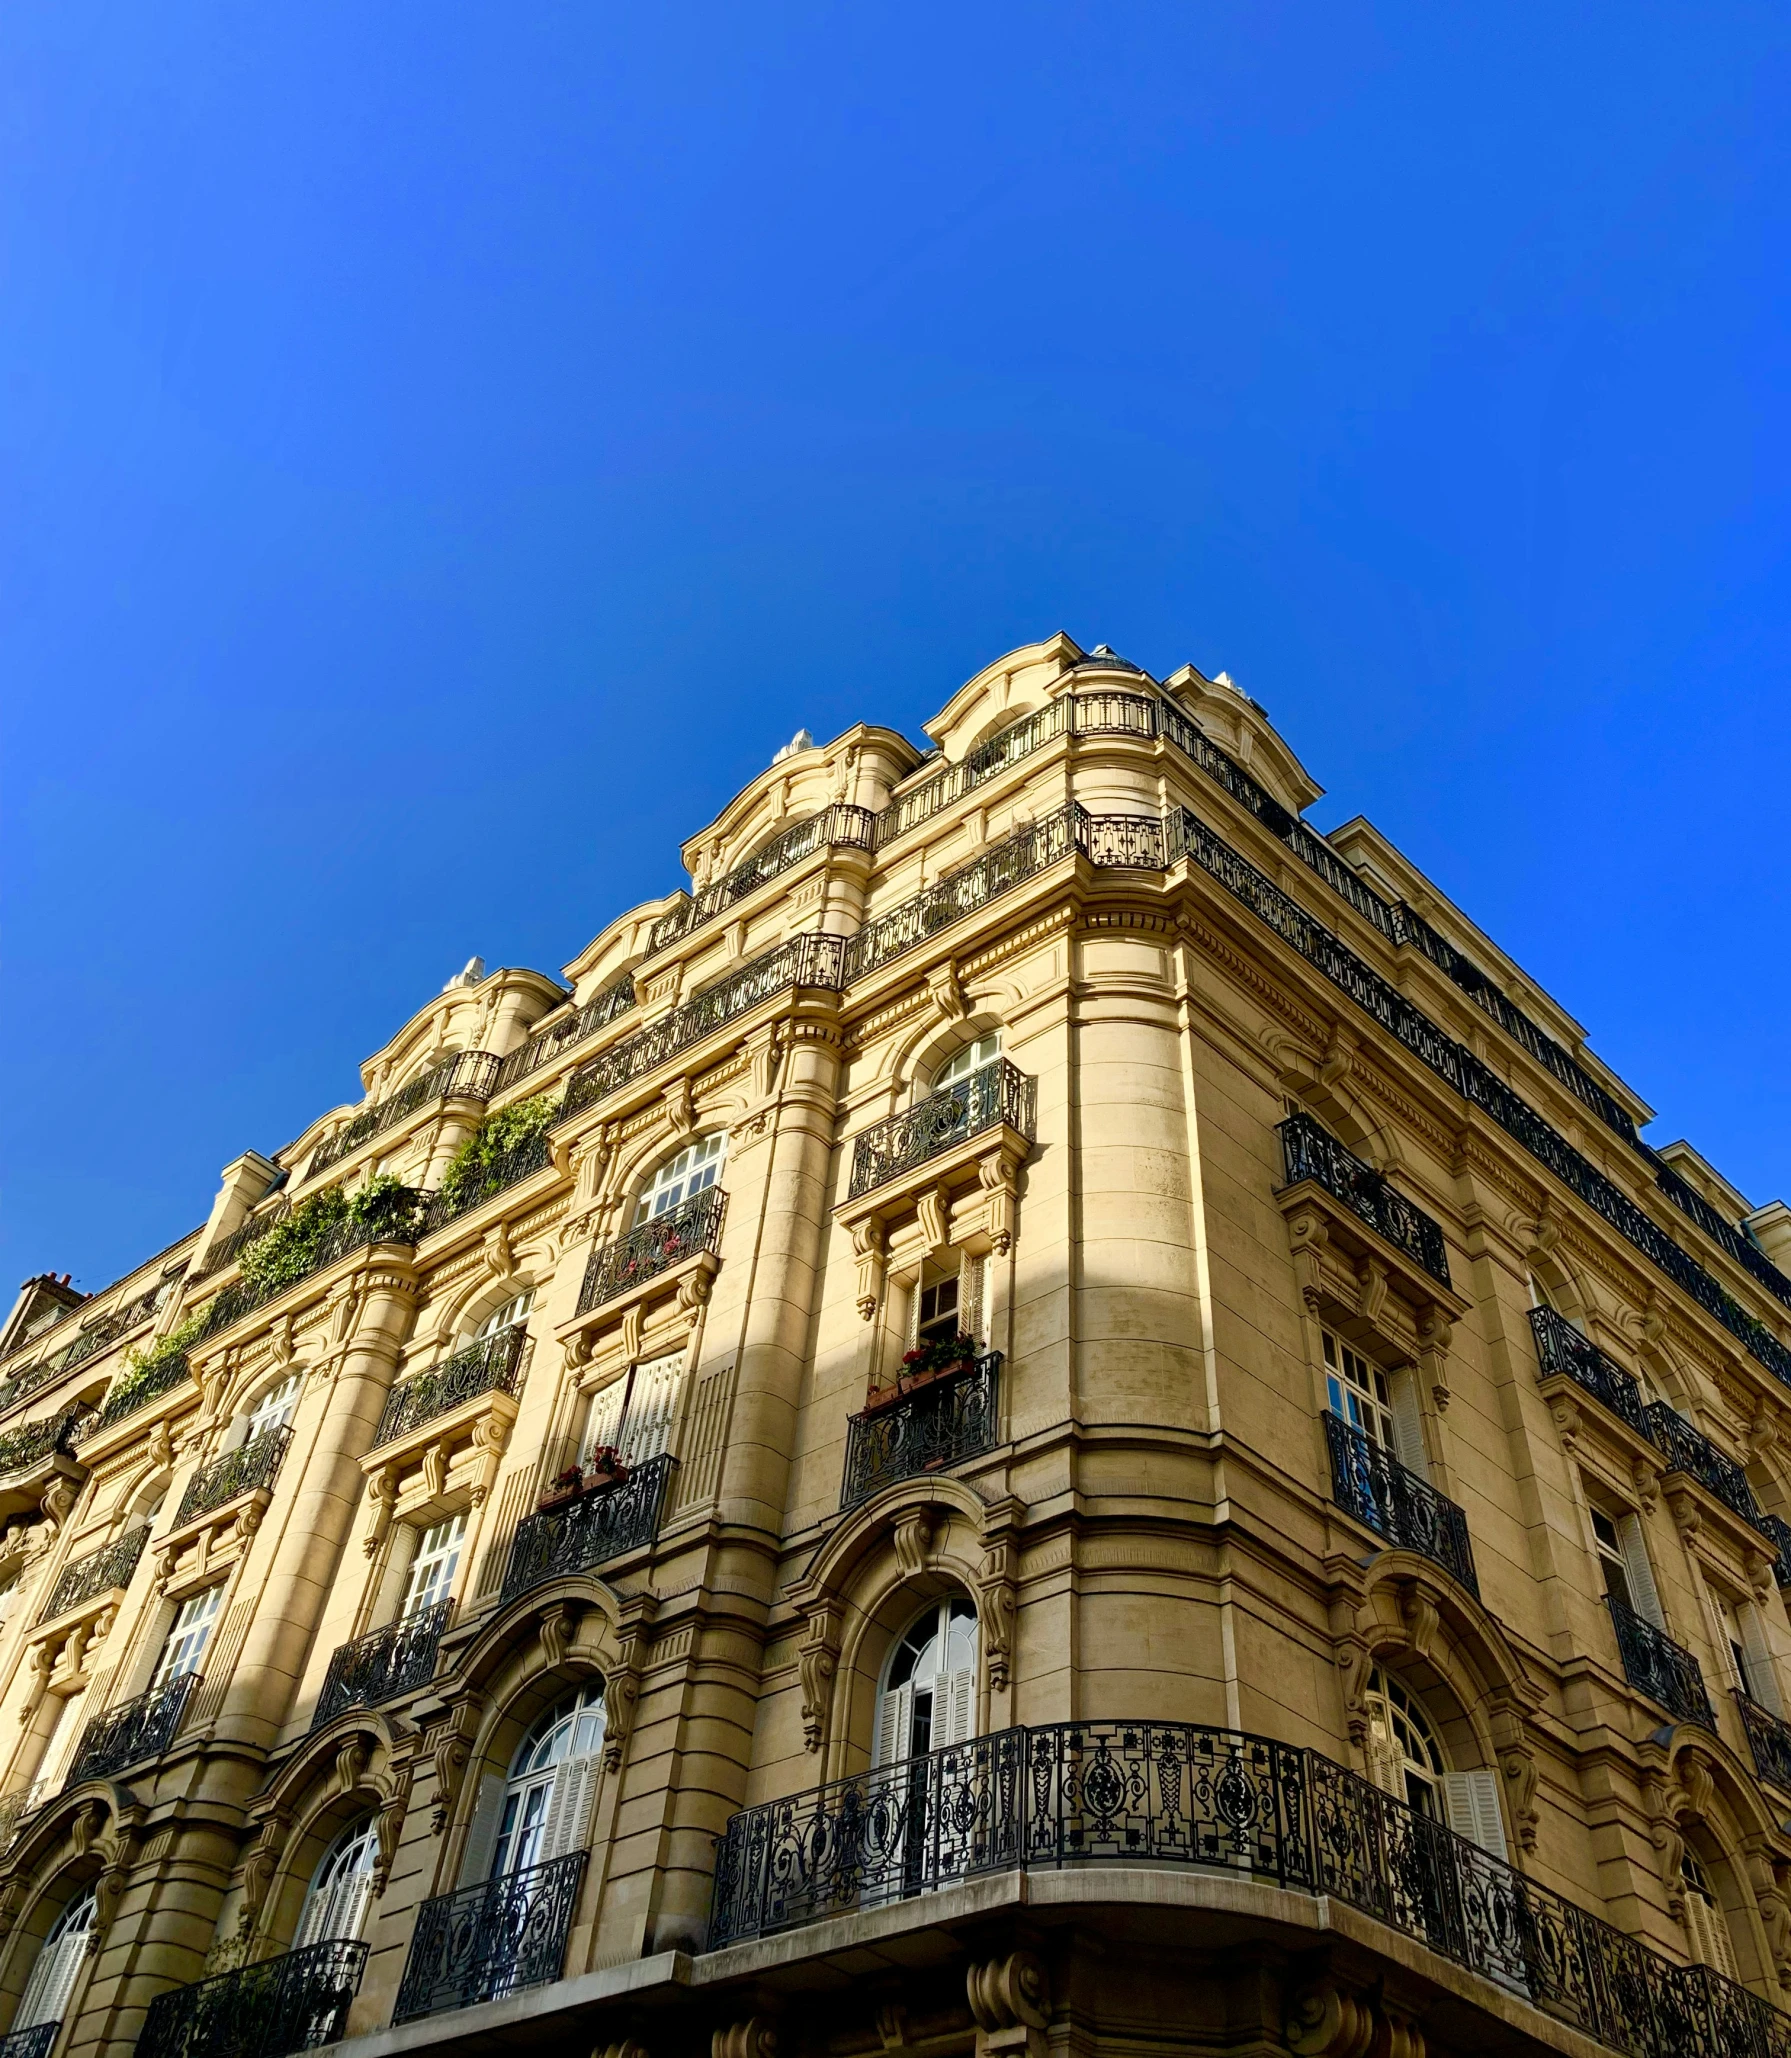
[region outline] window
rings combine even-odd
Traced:
[[[486,1317],[480,1324],[476,1332],[477,1339],[483,1340],[504,1329],[523,1322],[531,1310],[536,1289],[530,1287],[518,1293]]]
[[[1001,1032],[995,1029],[956,1052],[948,1062],[936,1072],[933,1082],[933,1090],[940,1090],[968,1077],[974,1072],[997,1061],[1001,1054]]]
[[[248,1419],[246,1441],[250,1441],[271,1430],[288,1426],[295,1411],[303,1378],[303,1373],[295,1372],[263,1393]]]
[[[967,1599],[953,1598],[931,1605],[898,1643],[890,1659],[879,1700],[875,1736],[875,1764],[885,1766],[969,1739],[975,1728],[978,1627],[975,1608]]]
[[[12,2026],[15,2031],[62,2021],[81,1965],[89,1949],[97,1911],[95,1895],[90,1891],[74,1899],[56,1920],[36,1958]]]
[[[640,1195],[635,1214],[635,1226],[657,1218],[681,1202],[717,1183],[725,1156],[726,1132],[719,1132],[693,1142],[659,1167]]]
[[[1728,1922],[1704,1864],[1689,1847],[1682,1858],[1682,1879],[1684,1890],[1684,1923],[1693,1959],[1731,1980],[1739,1980]]]
[[[918,1294],[914,1340],[922,1343],[938,1339],[951,1340],[959,1331],[960,1280],[955,1274],[921,1286]]]
[[[513,1759],[508,1779],[503,1783],[488,1871],[475,1875],[495,1877],[518,1872],[583,1848],[596,1782],[605,1721],[601,1683],[594,1682],[560,1702],[534,1725]]]
[[[1401,1680],[1378,1667],[1371,1672],[1366,1697],[1369,1726],[1367,1754],[1372,1781],[1428,1818],[1445,1822],[1448,1827],[1500,1859],[1508,1857],[1494,1769],[1450,1770],[1439,1738],[1421,1701]]]
[[[1322,1334],[1328,1408],[1421,1479],[1428,1479],[1428,1465],[1416,1381],[1408,1368],[1389,1373],[1326,1329]]]
[[[162,1688],[187,1673],[195,1672],[217,1616],[223,1593],[223,1584],[217,1584],[190,1596],[181,1603],[163,1646],[151,1684],[151,1691]]]
[[[955,1271],[942,1271],[930,1265],[924,1267],[910,1298],[908,1343],[911,1347],[935,1341],[948,1341],[965,1332],[981,1343],[985,1333],[985,1259],[963,1253]]]
[[[1733,1599],[1712,1586],[1710,1592],[1721,1635],[1722,1651],[1734,1686],[1747,1697],[1774,1714],[1782,1712],[1776,1673],[1760,1612],[1751,1601]]]
[[[683,1385],[685,1354],[682,1350],[640,1363],[592,1397],[582,1451],[586,1462],[595,1451],[612,1446],[629,1465],[640,1465],[667,1450]]]
[[[9,1619],[19,1595],[22,1567],[16,1566],[0,1577],[0,1627]]]
[[[1664,1614],[1659,1603],[1639,1518],[1632,1511],[1612,1515],[1594,1505],[1590,1510],[1594,1538],[1603,1573],[1606,1593],[1631,1612],[1659,1628],[1665,1629]]]
[[[379,1853],[375,1817],[368,1815],[348,1825],[334,1841],[320,1863],[310,1885],[293,1948],[301,1948],[330,1941],[358,1942],[372,1892]]]
[[[467,1514],[459,1512],[421,1533],[409,1570],[400,1614],[403,1619],[417,1614],[449,1596],[466,1528]]]
[[[40,1791],[38,1798],[48,1800],[59,1789],[75,1752],[86,1721],[84,1694],[77,1693],[62,1700],[58,1707],[54,1724],[38,1763],[35,1785]]]

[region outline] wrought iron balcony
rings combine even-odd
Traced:
[[[61,1414],[23,1425],[0,1435],[0,1479],[30,1470],[51,1456],[67,1454],[81,1426],[92,1417],[93,1410],[77,1406],[64,1410]]]
[[[1030,1143],[1036,1138],[1036,1081],[1020,1073],[1008,1059],[998,1059],[861,1132],[856,1141],[847,1199],[855,1199],[977,1135],[1004,1125],[1017,1131]]]
[[[0,2039],[0,2058],[47,2058],[61,2030],[60,2019],[9,2033]]]
[[[1389,1547],[1407,1549],[1433,1560],[1477,1598],[1478,1590],[1465,1512],[1343,1418],[1327,1411],[1323,1417],[1331,1459],[1334,1499],[1339,1506],[1382,1537]]]
[[[338,2041],[345,2035],[349,2010],[361,1982],[369,1947],[361,1942],[328,1940],[160,1994],[150,2003],[136,2048],[136,2058],[278,2058]]]
[[[429,1195],[418,1234],[421,1239],[552,1164],[551,1139],[544,1133],[524,1141],[489,1164],[478,1181],[469,1180],[450,1189],[444,1188]]]
[[[625,975],[571,1014],[538,1031],[503,1059],[492,1094],[501,1094],[518,1081],[529,1076],[636,1005],[636,996],[631,975]]]
[[[0,1383],[0,1415],[22,1403],[61,1375],[62,1368],[60,1364],[47,1359],[24,1368]]]
[[[105,1592],[127,1587],[141,1555],[149,1533],[148,1524],[138,1525],[102,1547],[65,1566],[39,1618],[46,1622]]]
[[[500,1598],[504,1603],[546,1580],[587,1571],[656,1539],[675,1458],[665,1452],[633,1469],[624,1481],[590,1490],[562,1506],[543,1510],[524,1519],[518,1526],[509,1555]]]
[[[617,1042],[572,1075],[562,1106],[560,1120],[594,1104],[778,993],[798,988],[839,990],[844,941],[836,936],[808,933],[791,938],[758,956],[659,1020]]]
[[[1758,1775],[1791,1795],[1791,1725],[1769,1711],[1745,1692],[1736,1690],[1735,1697]]]
[[[1300,1111],[1279,1124],[1288,1186],[1310,1179],[1340,1201],[1386,1241],[1404,1252],[1446,1288],[1451,1282],[1441,1225],[1392,1189],[1384,1176],[1341,1144],[1308,1115]]]
[[[593,1251],[587,1263],[576,1312],[584,1314],[700,1252],[717,1253],[726,1197],[724,1190],[711,1186]]]
[[[1758,1527],[1762,1515],[1742,1467],[1719,1451],[1695,1427],[1664,1402],[1650,1403],[1646,1412],[1650,1435],[1666,1459],[1669,1470],[1686,1473],[1750,1526]]]
[[[1552,1309],[1536,1306],[1529,1313],[1543,1379],[1565,1374],[1637,1433],[1653,1441],[1638,1381],[1595,1346]]]
[[[783,874],[826,845],[871,849],[876,818],[869,810],[838,802],[814,816],[790,827],[745,861],[655,922],[648,936],[649,957],[722,914],[763,885]]]
[[[433,1677],[438,1649],[453,1603],[446,1598],[336,1649],[310,1727],[320,1729],[351,1708],[378,1706],[426,1683]]]
[[[44,1777],[0,1796],[0,1854],[8,1847],[27,1817],[50,1800],[59,1789],[60,1780]]]
[[[87,1723],[66,1781],[70,1787],[91,1779],[110,1777],[134,1765],[160,1757],[172,1744],[198,1675],[189,1671]]]
[[[162,1289],[158,1286],[107,1316],[87,1326],[61,1356],[57,1369],[66,1371],[100,1354],[127,1333],[151,1317],[162,1297]]]
[[[96,1417],[84,1427],[83,1434],[96,1434],[135,1413],[189,1380],[189,1366],[184,1352],[153,1361],[140,1370],[126,1369],[114,1380]]]
[[[1717,1726],[1697,1658],[1613,1594],[1606,1595],[1624,1671],[1629,1684],[1661,1705],[1679,1721],[1696,1724],[1714,1731]]]
[[[468,2006],[557,1980],[563,1970],[565,1951],[588,1853],[580,1851],[422,1903],[393,2014],[396,2025],[448,2009]]]
[[[974,1360],[966,1370],[942,1376],[879,1408],[850,1418],[840,1505],[848,1509],[895,1482],[945,1469],[993,1448],[998,1440],[1000,1352],[991,1352]]]
[[[235,1262],[246,1249],[282,1222],[290,1212],[290,1203],[283,1194],[273,1206],[258,1214],[253,1214],[237,1229],[214,1246],[192,1276],[196,1279],[211,1276]]]
[[[478,1396],[493,1391],[513,1394],[519,1382],[527,1337],[526,1327],[518,1322],[497,1331],[431,1369],[398,1384],[389,1392],[374,1441],[376,1449]]]
[[[262,1284],[244,1278],[224,1288],[205,1308],[205,1325],[199,1340],[207,1338],[361,1248],[382,1243],[413,1245],[422,1231],[427,1197],[415,1189],[401,1187],[388,1191],[379,1213],[368,1220],[344,1220],[322,1236],[299,1272]]]
[[[494,1092],[500,1069],[500,1059],[483,1051],[461,1051],[447,1057],[423,1075],[356,1116],[314,1150],[305,1175],[308,1180],[344,1158],[361,1145],[433,1101],[452,1096],[484,1100]]]
[[[271,1428],[199,1469],[191,1478],[179,1505],[175,1523],[177,1528],[251,1491],[271,1487],[292,1437],[290,1428],[284,1425]]]
[[[1791,1587],[1791,1524],[1776,1514],[1762,1513],[1755,1525],[1761,1535],[1776,1547],[1778,1554],[1774,1567],[1774,1578],[1780,1588]]]

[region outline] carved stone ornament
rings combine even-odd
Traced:
[[[472,1742],[482,1707],[482,1699],[476,1695],[466,1695],[454,1704],[433,1745],[432,1762],[436,1788],[432,1813],[432,1834],[438,1836],[444,1832],[471,1758]]]
[[[824,1744],[831,1708],[839,1654],[840,1623],[837,1610],[823,1603],[809,1613],[798,1658],[802,1690],[801,1715],[805,1750],[819,1752]]]
[[[1014,1214],[1020,1160],[1010,1152],[997,1151],[980,1160],[977,1167],[979,1187],[990,1196],[988,1206],[988,1225],[992,1248],[997,1255],[1006,1256],[1011,1249],[1015,1225]]]
[[[1296,1995],[1288,2010],[1285,2023],[1286,2043],[1296,2058],[1372,2058],[1425,2058],[1424,2034],[1408,2015],[1388,2004],[1383,1996],[1371,1996],[1326,1980],[1307,1986]]]
[[[997,1693],[1006,1691],[1009,1686],[1016,1604],[1015,1579],[1015,1547],[1011,1538],[1004,1536],[986,1541],[977,1579],[979,1632],[987,1662],[989,1685]]]
[[[855,1224],[852,1231],[853,1246],[857,1260],[857,1310],[863,1320],[872,1321],[881,1302],[885,1288],[887,1271],[887,1234],[883,1223],[875,1216]]]
[[[927,1567],[934,1538],[934,1511],[925,1508],[907,1510],[895,1522],[893,1532],[895,1554],[904,1577],[911,1580],[919,1576]]]
[[[1043,2033],[1049,2018],[1049,1986],[1044,1964],[1032,1952],[1022,1951],[970,1965],[966,1975],[967,1998],[977,2026],[976,2058],[994,2058],[1003,2053],[1026,2054],[1026,2058],[1043,2058],[1045,2047]]]
[[[711,2058],[778,2058],[779,2042],[775,2026],[766,2018],[756,2016],[716,2030],[712,2035]]]

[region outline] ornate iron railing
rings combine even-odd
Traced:
[[[198,1675],[189,1671],[90,1721],[84,1729],[66,1781],[71,1787],[90,1779],[109,1777],[134,1765],[160,1756],[172,1744]]]
[[[713,1185],[593,1251],[588,1260],[576,1309],[581,1315],[700,1252],[717,1253],[727,1194]]]
[[[395,1386],[389,1393],[372,1448],[379,1447],[475,1397],[494,1390],[513,1394],[519,1379],[527,1336],[525,1325],[516,1322],[497,1331],[440,1364]]]
[[[336,1649],[310,1727],[320,1729],[351,1708],[377,1706],[428,1682],[433,1677],[438,1649],[453,1603],[446,1598]]]
[[[108,1590],[127,1588],[140,1558],[149,1533],[148,1524],[141,1524],[64,1568],[38,1620],[46,1622]]]
[[[1638,1381],[1595,1346],[1552,1308],[1536,1307],[1529,1310],[1542,1378],[1565,1374],[1637,1433],[1653,1441]]]
[[[137,2058],[278,2058],[338,2041],[345,2035],[349,2010],[359,1988],[368,1953],[365,1942],[327,1940],[160,1994],[150,2004],[136,2048]]]
[[[1005,1059],[997,1059],[859,1133],[855,1146],[847,1198],[854,1199],[990,1129],[1006,1124],[1032,1143],[1036,1136],[1036,1082]]]
[[[31,1469],[50,1456],[67,1453],[80,1428],[94,1414],[93,1410],[78,1405],[64,1410],[61,1414],[23,1425],[0,1435],[0,1478]]]
[[[1390,1547],[1410,1550],[1433,1560],[1475,1596],[1479,1595],[1465,1512],[1351,1424],[1327,1410],[1324,1417],[1336,1503],[1384,1539]]]
[[[1629,1684],[1667,1709],[1676,1719],[1716,1730],[1716,1722],[1697,1657],[1613,1594],[1605,1595],[1611,1616],[1624,1672]]]
[[[447,1097],[487,1099],[497,1087],[501,1061],[492,1054],[481,1051],[462,1051],[448,1056],[430,1070],[350,1120],[314,1150],[305,1175],[309,1180],[430,1102]]]
[[[895,798],[876,818],[873,836],[879,849],[1060,736],[1067,733],[1072,718],[1070,697],[1065,696],[1026,716],[967,754],[965,758]]]
[[[1646,1411],[1650,1435],[1667,1461],[1668,1469],[1689,1475],[1751,1526],[1758,1526],[1762,1516],[1743,1468],[1718,1450],[1709,1440],[1665,1402],[1650,1403]]]
[[[888,1486],[911,1477],[942,1470],[992,1449],[999,1439],[999,1381],[1002,1353],[990,1352],[975,1359],[967,1370],[941,1377],[877,1409],[850,1418],[840,1505],[848,1509]]]
[[[54,2020],[9,2033],[0,2039],[0,2058],[47,2058],[62,2028],[61,2020]]]
[[[1679,1966],[1320,1754],[1247,1734],[1172,1722],[1093,1720],[1005,1731],[735,1814],[719,1842],[709,1938],[710,1949],[929,1893],[990,1872],[1110,1862],[1219,1871],[1345,1902],[1630,2058],[1784,2058],[1791,2045],[1791,2021],[1757,1996],[1701,1966]]]
[[[837,802],[816,815],[786,829],[742,863],[657,920],[648,934],[649,957],[725,912],[760,887],[788,871],[825,845],[871,849],[876,818],[868,809]]]
[[[11,1376],[0,1385],[0,1415],[23,1402],[60,1376],[63,1367],[57,1362],[46,1360],[25,1368]]]
[[[359,1249],[378,1243],[413,1245],[422,1229],[426,1196],[413,1188],[392,1189],[378,1217],[363,1221],[343,1220],[322,1237],[300,1273],[261,1284],[245,1279],[225,1287],[205,1308],[205,1325],[197,1341],[203,1341]]]
[[[110,1427],[188,1381],[189,1367],[185,1353],[177,1353],[152,1362],[140,1370],[126,1369],[112,1383],[96,1416],[81,1426],[81,1438],[92,1435]]]
[[[422,1903],[393,2014],[395,2026],[449,2008],[465,2007],[559,1979],[588,1852],[580,1851]]]
[[[519,1522],[506,1567],[501,1596],[505,1603],[545,1580],[587,1571],[656,1539],[675,1458],[664,1452],[635,1468],[622,1483],[593,1489],[561,1507],[539,1511]]]
[[[1782,1588],[1791,1587],[1791,1524],[1777,1514],[1761,1513],[1755,1525],[1760,1534],[1774,1545],[1778,1554],[1774,1567],[1775,1582]]]
[[[85,1329],[61,1355],[56,1366],[59,1371],[65,1371],[102,1353],[129,1331],[152,1317],[162,1293],[159,1286]]]
[[[468,1180],[451,1189],[447,1187],[429,1195],[418,1232],[419,1240],[552,1164],[551,1139],[544,1132],[521,1143],[490,1163],[476,1181]]]
[[[793,937],[758,956],[654,1023],[617,1042],[572,1075],[561,1108],[560,1120],[602,1099],[780,992],[798,988],[839,990],[844,939],[814,932]]]
[[[1389,1242],[1406,1254],[1446,1287],[1451,1283],[1443,1234],[1439,1223],[1396,1192],[1381,1173],[1349,1151],[1308,1115],[1298,1111],[1279,1124],[1288,1186],[1310,1179],[1325,1189]]]
[[[50,1800],[59,1789],[60,1781],[52,1778],[42,1778],[0,1796],[0,1854],[8,1847],[27,1817]]]
[[[177,1510],[176,1528],[246,1493],[272,1486],[293,1434],[286,1424],[270,1428],[197,1470],[190,1480]]]
[[[632,976],[625,974],[574,1012],[535,1032],[527,1041],[503,1059],[493,1091],[494,1098],[637,1005]]]
[[[237,1260],[242,1252],[283,1221],[290,1212],[290,1202],[282,1195],[275,1205],[261,1214],[253,1214],[237,1229],[215,1245],[192,1275],[194,1279],[212,1276]]]
[[[1791,1725],[1764,1707],[1747,1693],[1736,1690],[1735,1697],[1758,1775],[1791,1795]]]

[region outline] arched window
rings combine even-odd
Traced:
[[[960,1596],[932,1604],[901,1639],[890,1656],[879,1698],[875,1736],[875,1765],[882,1767],[969,1739],[975,1726],[978,1628],[974,1604]]]
[[[295,1949],[330,1941],[358,1942],[372,1893],[379,1853],[375,1817],[368,1815],[350,1823],[331,1844],[312,1878],[295,1940]]]
[[[532,1307],[535,1291],[532,1286],[516,1294],[484,1318],[476,1329],[476,1339],[484,1340],[501,1330],[520,1323],[526,1319]]]
[[[95,1894],[90,1890],[71,1901],[53,1925],[33,1965],[13,2025],[14,2031],[62,2021],[83,1959],[87,1954],[97,1913]]]
[[[1693,1959],[1733,1981],[1739,1978],[1728,1920],[1703,1861],[1687,1846],[1682,1861],[1685,1918],[1684,1923]]]
[[[1489,1768],[1451,1770],[1433,1722],[1419,1697],[1400,1679],[1377,1666],[1371,1672],[1365,1698],[1369,1725],[1367,1752],[1370,1775],[1374,1783],[1427,1818],[1446,1822],[1447,1826],[1502,1860],[1508,1856],[1495,1772]]]
[[[295,1371],[263,1392],[248,1416],[244,1441],[248,1442],[269,1431],[288,1426],[296,1409],[303,1378],[302,1372]]]
[[[934,1074],[932,1089],[936,1091],[954,1084],[986,1066],[995,1063],[1001,1055],[1001,1031],[996,1028],[955,1052]]]
[[[692,1142],[658,1167],[640,1194],[635,1213],[636,1227],[656,1218],[717,1182],[725,1158],[726,1132],[717,1132]]]
[[[561,1700],[537,1721],[514,1756],[494,1824],[495,1835],[488,1875],[494,1877],[520,1872],[583,1848],[598,1774],[605,1722],[602,1685],[596,1681]]]

